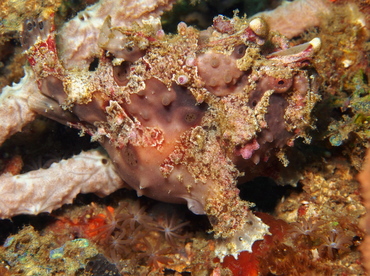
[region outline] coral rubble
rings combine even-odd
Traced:
[[[24,228],[16,235],[8,238],[4,244],[4,249],[0,253],[0,258],[2,262],[7,264],[7,267],[16,267],[12,271],[12,275],[48,275],[52,271],[58,271],[64,275],[75,275],[76,271],[83,270],[88,260],[98,254],[97,248],[86,239],[75,239],[68,241],[64,244],[61,244],[50,234],[42,236],[30,226]]]

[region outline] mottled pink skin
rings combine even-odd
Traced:
[[[236,46],[232,55],[227,55],[219,53],[209,52],[204,54],[200,54],[197,58],[197,65],[199,74],[205,83],[205,88],[216,96],[223,96],[242,91],[247,82],[247,74],[239,69],[237,67],[236,60],[244,56],[246,47],[244,44]]]
[[[260,146],[257,141],[258,140],[254,140],[246,144],[241,148],[237,151],[237,155],[241,155],[244,159],[248,159],[252,157],[254,151],[259,149],[260,147]]]
[[[136,33],[132,31],[120,33],[104,25],[103,30],[106,39],[100,43],[99,65],[94,69],[87,68],[79,73],[64,67],[58,58],[53,29],[47,36],[42,32],[41,40],[36,40],[38,32],[34,29],[23,35],[28,46],[36,42],[27,52],[39,85],[39,103],[30,107],[36,112],[89,134],[105,148],[116,167],[121,178],[140,195],[166,202],[187,204],[190,210],[197,214],[208,214],[216,237],[223,239],[218,248],[220,257],[251,249],[253,242],[268,233],[268,227],[250,212],[248,203],[241,200],[236,185],[239,171],[246,171],[247,178],[264,175],[265,162],[301,134],[306,126],[299,119],[305,115],[310,123],[309,113],[305,112],[306,96],[310,86],[307,72],[299,69],[308,58],[309,45],[302,48],[303,57],[299,58],[299,48],[293,48],[294,58],[284,54],[276,54],[279,60],[271,62],[260,53],[261,62],[255,64],[249,60],[250,68],[241,70],[238,64],[244,57],[249,46],[259,51],[262,40],[250,29],[239,32],[230,27],[231,21],[216,25],[222,32],[226,32],[231,37],[202,44],[201,33],[183,23],[179,24],[177,41],[165,36],[156,37],[158,30]],[[278,70],[286,74],[284,78],[273,76]],[[220,46],[229,46],[229,52],[219,52]],[[168,48],[168,42],[174,43],[173,47]],[[295,111],[289,115],[286,111]],[[250,36],[252,41],[245,41]]]
[[[122,108],[131,116],[135,117],[145,127],[157,127],[163,131],[165,139],[161,149],[135,146],[129,144],[118,148],[107,138],[102,144],[115,162],[123,179],[137,190],[139,194],[143,194],[156,199],[169,202],[183,202],[183,198],[189,198],[189,194],[183,185],[171,185],[174,181],[170,178],[164,179],[159,169],[164,160],[174,150],[176,142],[185,131],[199,124],[207,107],[205,104],[197,105],[193,95],[185,87],[174,84],[169,91],[163,83],[155,79],[150,79],[145,82],[148,88],[130,96],[130,103],[122,104]],[[279,79],[269,76],[263,76],[258,82],[256,89],[251,94],[249,106],[253,107],[254,103],[259,101],[265,90],[272,90],[283,95],[271,95],[270,104],[271,108],[266,117],[267,125],[258,137],[236,149],[236,153],[246,159],[268,152],[270,148],[281,148],[292,135],[285,131],[283,113],[287,104],[284,93],[292,89],[293,79]],[[209,91],[217,96],[225,96],[241,91],[247,82],[248,73],[239,70],[236,65],[236,61],[244,55],[246,46],[238,45],[230,56],[212,52],[198,55],[195,65],[198,67],[199,76],[205,81],[205,86]],[[54,116],[40,111],[49,117],[74,126],[81,127],[80,123],[89,129],[97,121],[107,121],[105,112],[110,100],[105,94],[97,91],[89,104],[76,104],[72,109],[74,115],[64,111]],[[67,97],[62,84],[62,77],[58,78],[50,76],[40,80],[40,90],[44,95],[53,99],[60,105],[64,103]],[[122,65],[113,67],[113,75],[107,81],[123,86],[127,84],[131,63],[143,56],[145,51],[137,51]],[[53,40],[49,38],[51,57],[57,54]],[[185,169],[180,167],[181,174],[187,175],[188,181],[192,178]],[[33,54],[29,57],[32,66],[35,62]],[[180,76],[182,80],[180,84],[185,85],[184,76]],[[219,72],[223,74],[223,79],[218,76]],[[102,59],[101,63],[110,63]],[[258,163],[257,159],[255,157],[253,162]],[[171,194],[175,191],[175,196]]]
[[[184,203],[189,202],[190,206],[195,204],[204,206],[204,202],[194,204],[192,198],[198,198],[193,193],[189,194],[186,185],[178,185],[179,182],[175,176],[181,174],[185,183],[193,183],[192,177],[184,166],[179,166],[165,179],[160,169],[164,161],[174,150],[177,142],[182,134],[190,128],[199,124],[206,108],[205,105],[197,105],[192,95],[184,88],[173,83],[172,89],[168,90],[161,82],[155,79],[151,79],[146,82],[148,89],[141,90],[140,95],[132,94],[130,104],[123,104],[123,106],[130,116],[134,116],[146,127],[159,127],[164,132],[164,141],[161,145],[160,150],[154,147],[134,146],[129,144],[119,150],[107,139],[102,144],[118,168],[119,173],[126,182],[137,191],[138,195],[144,195],[161,201],[175,203]],[[201,194],[205,192],[203,186],[199,191],[195,191],[196,194]],[[199,214],[204,212],[200,206],[196,206]]]

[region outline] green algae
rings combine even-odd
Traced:
[[[7,264],[12,275],[29,275],[36,276],[59,275],[83,275],[86,265],[90,259],[99,253],[95,246],[85,239],[76,239],[68,241],[62,245],[58,244],[58,241],[51,232],[43,235],[36,231],[31,225],[23,229],[17,234],[9,237],[0,249],[0,261]]]
[[[366,77],[363,70],[359,70],[345,87],[345,88],[352,92],[349,98],[340,98],[336,101],[336,105],[340,107],[341,111],[346,112],[340,120],[333,120],[328,128],[329,132],[329,141],[334,146],[340,146],[344,141],[348,139],[351,133],[357,135],[365,144],[370,136],[370,88],[366,81]]]

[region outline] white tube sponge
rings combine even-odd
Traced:
[[[32,69],[26,65],[25,70],[25,75],[18,84],[13,84],[12,86],[8,86],[4,87],[0,96],[0,106],[1,104],[0,113],[0,145],[9,137],[17,132],[21,131],[24,126],[35,119],[36,113],[29,108],[28,103],[28,98],[33,92],[38,91],[38,87]]]
[[[98,150],[92,150],[80,153],[67,160],[63,160],[57,163],[52,164],[50,168],[46,169],[41,169],[23,174],[14,176],[8,173],[0,176],[0,188],[1,192],[0,203],[0,218],[8,218],[20,214],[36,214],[44,212],[49,212],[60,207],[64,204],[71,203],[78,193],[95,193],[101,196],[108,195],[120,188],[124,185],[122,180],[117,174],[113,164],[105,153]]]
[[[112,26],[118,27],[125,26],[134,22],[141,24],[142,20],[152,17],[158,17],[166,10],[171,10],[174,0],[143,0],[139,1],[135,0],[100,0],[99,2],[78,13],[76,17],[71,20],[64,25],[58,34],[58,43],[60,58],[63,64],[66,69],[87,69],[94,56],[98,56],[100,50],[97,41],[105,19],[109,16],[111,17]]]
[[[332,5],[330,1],[326,0],[296,0],[296,1],[285,3],[282,5],[271,11],[259,13],[252,17],[261,17],[268,23],[270,30],[279,32],[289,39],[302,33],[306,30],[311,27],[319,26],[323,17],[324,16],[330,14]]]

